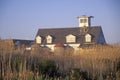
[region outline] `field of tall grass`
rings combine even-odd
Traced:
[[[120,80],[120,46],[118,45],[108,45],[106,46],[100,45],[89,48],[83,49],[82,53],[80,50],[74,52],[73,49],[68,48],[53,52],[46,48],[41,48],[37,46],[31,51],[27,51],[23,50],[13,51],[5,53],[5,51],[0,51],[0,80]]]

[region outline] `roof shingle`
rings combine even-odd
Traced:
[[[46,36],[50,35],[53,36],[54,40],[53,38],[53,44],[60,43],[66,43],[66,36],[70,34],[77,36],[76,37],[76,43],[84,43],[85,41],[85,34],[87,34],[87,33],[91,35],[92,37],[92,42],[95,43],[97,42],[97,40],[99,33],[101,29],[101,27],[99,26],[95,26],[93,27],[82,28],[80,27],[64,28],[58,28],[44,29],[39,29],[36,36],[42,36],[44,40],[44,42],[43,40],[44,44],[46,44],[46,40],[45,42],[46,38],[45,40]]]

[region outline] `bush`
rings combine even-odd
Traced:
[[[52,60],[42,60],[37,64],[37,68],[39,68],[39,73],[44,74],[42,75],[46,75],[46,73],[49,77],[53,77],[57,75],[57,70],[55,62]]]

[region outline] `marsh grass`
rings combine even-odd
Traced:
[[[30,51],[22,51],[22,53],[15,51],[15,52],[13,51],[9,53],[5,53],[5,51],[0,51],[0,80],[106,80],[120,80],[120,46],[118,45],[108,45],[106,46],[100,45],[96,46],[95,46],[88,49],[87,48],[82,51],[84,52],[82,52],[79,50],[74,53],[73,49],[63,49],[55,52],[51,52],[51,51],[47,49],[39,48],[39,46],[35,46],[34,50]],[[52,78],[50,75],[51,71],[52,73]],[[79,69],[76,71],[74,71],[74,69]],[[48,61],[48,63],[46,62],[43,61]],[[59,54],[59,55],[57,54],[58,52]],[[53,66],[54,68],[54,69],[52,68]],[[45,73],[45,70],[48,70],[46,71]],[[49,72],[47,73],[46,73],[47,71]]]

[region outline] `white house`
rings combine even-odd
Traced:
[[[54,48],[56,44],[61,43],[65,46],[66,46],[70,45],[68,46],[75,48],[73,49],[78,49],[76,48],[81,47],[85,45],[91,45],[100,44],[104,44],[106,43],[103,32],[101,26],[91,26],[91,18],[94,18],[91,16],[82,15],[84,16],[79,16],[77,17],[79,22],[79,26],[78,27],[66,28],[55,28],[43,29],[39,29],[35,38],[37,44],[41,45],[39,46],[44,46],[44,45],[48,47],[49,48],[54,51]]]

